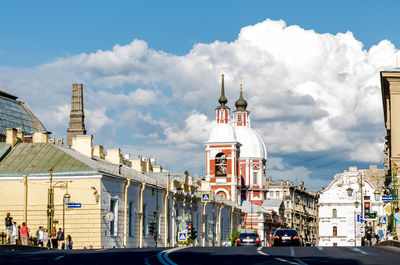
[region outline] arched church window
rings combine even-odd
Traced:
[[[332,216],[333,218],[337,218],[337,211],[338,210],[334,209],[332,211]]]
[[[227,161],[226,157],[224,153],[220,153],[216,155],[215,162],[215,168],[216,176],[226,176],[227,174]]]
[[[337,236],[337,227],[335,226],[333,226],[333,236]]]

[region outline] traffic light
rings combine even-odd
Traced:
[[[370,219],[371,217],[371,202],[369,200],[365,200],[367,201],[364,201],[364,219]]]
[[[153,235],[155,231],[155,222],[154,224],[153,222],[149,224],[149,229],[148,227],[149,231],[149,234]]]
[[[195,240],[197,237],[197,232],[194,227],[192,223],[193,222],[190,222],[187,227],[188,227],[188,238]]]

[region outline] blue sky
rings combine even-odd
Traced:
[[[172,170],[188,170],[195,174],[202,174],[204,167],[204,151],[202,143],[207,139],[208,131],[212,123],[220,85],[221,64],[225,64],[227,94],[231,108],[238,95],[239,76],[244,75],[245,97],[249,103],[254,128],[262,135],[269,153],[267,174],[275,179],[287,178],[296,181],[304,180],[309,188],[317,189],[329,182],[333,175],[355,165],[364,168],[371,164],[382,165],[384,132],[379,85],[378,71],[395,66],[397,50],[400,41],[397,28],[399,2],[393,1],[142,1],[1,1],[0,6],[0,89],[14,93],[29,104],[56,138],[66,136],[71,86],[72,82],[83,82],[88,131],[94,135],[96,143],[112,148],[119,147],[125,152],[155,156],[162,165]]]

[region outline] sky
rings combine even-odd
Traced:
[[[307,188],[317,190],[329,184],[335,174],[354,166],[367,169],[371,163],[383,168],[383,147],[385,132],[380,88],[379,71],[396,67],[400,36],[397,29],[399,2],[390,1],[230,1],[0,1],[0,89],[16,95],[30,106],[55,138],[66,138],[72,83],[83,83],[86,120],[86,128],[94,137],[94,144],[100,144],[108,148],[121,148],[122,152],[155,157],[159,164],[171,171],[189,170],[192,175],[203,175],[205,166],[204,144],[213,125],[220,89],[220,76],[224,64],[226,94],[232,110],[239,94],[240,77],[243,77],[244,96],[247,101],[253,128],[260,134],[268,150],[267,175],[275,180],[288,179],[298,183],[303,180]]]

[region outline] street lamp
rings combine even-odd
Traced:
[[[380,197],[381,193],[378,189],[374,191],[375,200],[378,201],[380,200]]]
[[[358,208],[360,203],[357,201],[355,203],[355,207]]]
[[[353,192],[353,189],[350,187],[346,189],[348,196],[351,197]]]

